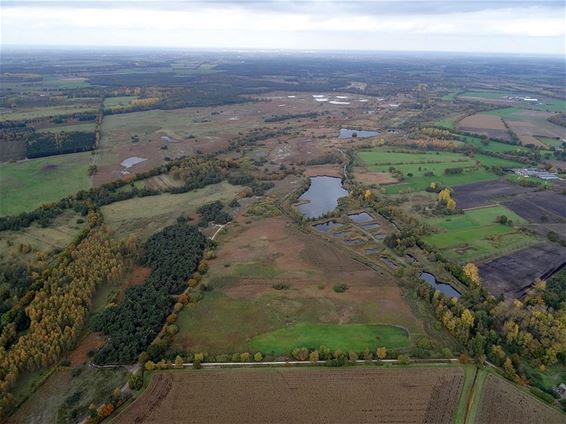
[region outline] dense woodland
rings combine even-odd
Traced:
[[[30,136],[27,141],[27,150],[26,157],[33,158],[70,153],[74,153],[94,150],[96,146],[96,136],[94,132],[67,132],[55,133],[48,132],[44,133],[35,133]]]
[[[122,271],[122,247],[120,243],[113,241],[105,231],[99,227],[99,217],[92,212],[89,216],[90,229],[82,240],[75,245],[70,246],[54,267],[50,268],[48,272],[39,277],[42,285],[29,304],[24,308],[29,319],[29,327],[25,333],[18,334],[16,322],[7,324],[3,329],[0,338],[0,392],[2,396],[0,407],[0,416],[5,414],[13,405],[13,399],[9,391],[21,372],[32,371],[54,364],[64,352],[74,345],[84,324],[94,292],[100,284],[118,278]]]
[[[188,278],[196,269],[205,249],[206,239],[196,227],[181,220],[177,224],[166,228],[154,235],[146,242],[141,263],[152,268],[152,273],[143,285],[130,288],[126,291],[123,302],[118,306],[106,309],[96,320],[95,328],[109,336],[109,342],[95,355],[95,361],[100,364],[117,363],[130,363],[136,360],[139,354],[146,349],[157,335],[171,309],[173,301],[171,295],[178,294],[186,287]]]

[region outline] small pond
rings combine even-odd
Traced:
[[[362,223],[374,220],[372,216],[365,212],[360,212],[362,213],[352,214],[348,215],[350,219],[356,223]]]
[[[377,136],[381,133],[377,131],[361,130],[349,129],[345,128],[341,128],[339,134],[339,138],[342,139],[349,139],[354,137],[363,138],[368,138]]]
[[[386,236],[385,234],[375,234],[374,237],[377,240],[384,240]]]
[[[434,288],[437,289],[444,294],[450,297],[454,297],[458,298],[462,295],[449,284],[438,281],[434,275],[426,272],[422,272],[419,277],[424,281]]]
[[[318,224],[314,225],[314,228],[322,232],[327,232],[335,228],[337,228],[341,226],[341,224],[339,224],[335,221],[328,221]]]
[[[356,245],[361,244],[365,242],[365,240],[361,239],[348,239],[343,242],[347,245]]]
[[[386,263],[389,267],[393,268],[397,268],[397,264],[389,258],[385,256],[380,256],[381,260]]]
[[[310,177],[310,185],[307,191],[300,196],[299,200],[308,202],[297,206],[298,210],[307,218],[317,218],[329,212],[331,212],[338,206],[338,199],[347,196],[348,192],[343,188],[341,178],[325,176]]]
[[[122,161],[121,164],[124,168],[128,168],[132,167],[137,164],[138,164],[147,160],[147,159],[135,156],[131,157],[130,157]]]

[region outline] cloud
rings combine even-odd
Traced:
[[[414,1],[364,1],[340,2],[325,0],[301,1],[184,1],[95,1],[73,0],[53,2],[49,1],[5,0],[1,11],[3,43],[12,44],[29,44],[138,45],[236,48],[241,47],[306,49],[316,48],[377,49],[387,48],[407,50],[413,44],[416,50],[455,50],[492,51],[564,53],[564,5],[553,1],[450,1],[436,2]]]

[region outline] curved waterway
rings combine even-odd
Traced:
[[[348,192],[343,188],[341,178],[325,176],[310,177],[310,185],[307,191],[300,196],[299,200],[306,203],[297,205],[298,210],[307,218],[317,218],[325,214],[333,211],[337,207],[339,198],[347,196]]]
[[[435,289],[437,289],[444,294],[450,297],[460,298],[461,293],[449,284],[438,281],[434,275],[430,273],[426,272],[422,272],[419,277],[424,281]]]

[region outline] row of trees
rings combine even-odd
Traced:
[[[43,279],[43,286],[37,293],[25,310],[30,322],[28,331],[15,338],[13,323],[9,324],[4,328],[0,350],[0,392],[2,396],[0,403],[0,413],[4,414],[11,408],[13,399],[9,391],[21,372],[28,370],[34,370],[54,364],[63,352],[73,346],[85,321],[93,294],[98,285],[106,281],[115,279],[122,273],[122,258],[123,246],[112,239],[104,229],[96,227],[79,243],[66,251],[54,267],[47,272]],[[11,332],[12,337],[4,337]]]

